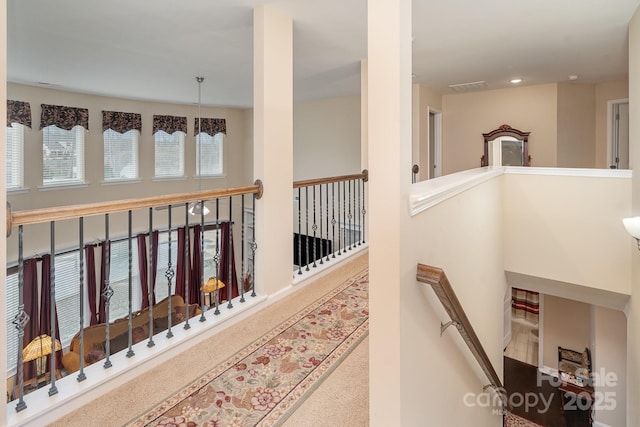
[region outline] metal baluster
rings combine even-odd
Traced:
[[[173,334],[171,329],[172,327],[172,312],[171,308],[172,286],[172,280],[175,274],[174,270],[172,267],[171,256],[172,258],[172,206],[168,204],[168,265],[165,274],[167,281],[168,309],[167,308],[168,319],[168,328],[166,336],[168,338],[172,338]]]
[[[58,391],[55,382],[55,352],[56,330],[55,326],[56,324],[56,311],[55,288],[55,221],[50,221],[50,241],[51,247],[50,251],[51,255],[50,286],[50,322],[51,328],[50,335],[52,339],[52,353],[50,359],[51,385],[48,392],[49,396],[55,395]],[[82,365],[83,358],[81,358],[81,367]]]
[[[349,242],[349,250],[352,250],[353,241],[352,224],[352,202],[353,200],[351,196],[351,188],[352,180],[348,180],[348,217],[349,223],[348,221],[349,226],[348,230]]]
[[[330,261],[329,254],[331,250],[328,243],[329,241],[329,194],[328,183],[326,183],[325,186],[325,192],[326,204],[325,202],[326,210],[326,238],[327,242],[326,261]]]
[[[298,187],[298,268],[299,266],[298,274],[302,276],[302,267],[301,269],[302,261],[302,245],[301,222],[301,189],[302,188]],[[254,205],[255,203],[255,197],[254,199]],[[255,217],[255,211],[254,213],[254,219]]]
[[[219,198],[216,198],[216,253],[214,257],[215,265],[216,265],[215,270],[216,285],[215,296],[215,308],[214,315],[220,314],[219,305],[219,287],[217,279],[219,274],[220,253],[219,250],[220,231],[219,212]]]
[[[85,355],[84,349],[85,345],[84,340],[84,255],[83,244],[84,236],[84,217],[79,217],[79,282],[80,290],[79,288],[80,308],[79,312],[80,340],[80,354]],[[84,357],[80,357],[80,369],[77,377],[77,381],[80,382],[86,379],[86,376],[84,372]],[[54,376],[55,363],[55,340],[52,339],[51,370],[52,380]],[[55,330],[55,326],[52,322],[51,330]]]
[[[335,183],[332,183],[332,217],[331,221],[332,225],[332,258],[336,258],[335,251],[335,227],[336,223],[335,214]],[[339,191],[339,184],[338,186],[338,193]]]
[[[133,357],[135,353],[132,348],[132,314],[133,310],[132,303],[133,292],[132,253],[132,212],[130,209],[128,212],[128,350],[126,354],[127,358]]]
[[[200,200],[200,234],[200,274],[199,283],[201,302],[200,306],[201,308],[201,315],[199,321],[202,322],[206,321],[205,315],[204,296],[204,284],[205,282],[204,275],[204,219],[205,211],[204,200]]]
[[[105,263],[105,286],[103,292],[103,296],[105,303],[104,312],[105,318],[105,350],[106,358],[103,367],[105,368],[109,368],[113,365],[110,360],[110,325],[109,320],[110,300],[114,293],[113,289],[110,285],[110,253],[109,220],[109,214],[105,214],[105,240],[103,243],[105,258],[104,265]]]
[[[155,344],[153,340],[154,329],[153,326],[153,304],[155,289],[154,276],[153,253],[154,249],[153,240],[153,208],[150,207],[148,211],[149,213],[148,247],[147,254],[147,259],[148,281],[147,281],[149,316],[149,340],[146,347],[153,347]]]
[[[317,228],[316,217],[316,187],[315,184],[312,188],[313,194],[313,223],[312,227],[313,233],[313,267],[317,269],[316,258],[317,258],[316,249],[317,242],[316,241],[316,232]]]
[[[255,287],[255,254],[257,246],[255,239],[255,226],[256,204],[256,194],[254,194],[252,198],[252,213],[253,211],[252,220],[252,241],[250,246],[252,251],[252,269],[251,267],[252,275],[252,292],[251,296],[254,297],[256,296]]]
[[[305,218],[306,226],[305,243],[305,247],[306,259],[305,257],[306,265],[306,271],[310,271],[309,264],[310,253],[309,252],[309,211],[308,213],[309,208],[308,185],[305,188]]]
[[[243,303],[245,302],[244,294],[245,290],[245,272],[244,268],[245,254],[244,249],[245,251],[245,194],[242,194],[241,197],[241,278],[240,282],[241,282],[240,288],[241,296],[240,302]]]
[[[340,204],[341,200],[340,193],[340,182],[337,183],[338,193],[338,246],[339,250],[338,251],[338,255],[341,255],[342,245],[341,240],[342,234],[340,230],[341,229],[340,224]]]
[[[361,239],[362,241],[361,233],[360,214],[359,216],[360,208],[360,199],[361,195],[360,191],[360,187],[357,180],[354,180],[354,189],[356,190],[357,194],[356,198],[357,202],[357,209],[355,205],[354,208],[354,212],[356,213],[355,218],[355,227],[358,231],[358,233],[357,246],[361,245]]]
[[[229,261],[228,272],[227,295],[228,303],[227,308],[229,309],[233,308],[232,302],[233,294],[232,290],[233,288],[233,265],[234,257],[232,256],[233,252],[232,227],[233,223],[232,218],[232,195],[229,198],[229,209],[228,240],[229,238],[228,245]]]
[[[323,260],[324,258],[324,251],[323,232],[322,223],[323,225],[322,216],[322,210],[323,206],[322,201],[322,184],[319,184],[319,204],[320,202],[319,210],[320,222],[319,220],[320,228],[320,260],[319,264],[324,264]]]
[[[189,318],[189,286],[190,280],[195,279],[191,277],[189,254],[190,237],[189,218],[189,203],[185,203],[185,244],[183,258],[185,261],[185,269],[184,267],[185,275],[185,322],[184,329],[186,330],[190,329]]]
[[[15,409],[19,412],[27,408],[24,398],[24,379],[23,364],[24,366],[22,351],[23,345],[24,331],[26,326],[29,321],[29,317],[24,308],[24,282],[23,237],[23,225],[18,226],[18,288],[18,312],[12,322],[15,326],[18,332],[17,361],[18,395],[19,399]]]
[[[367,175],[365,172],[365,178],[362,179],[362,233],[362,244],[366,243],[365,238],[366,231],[365,222],[366,207],[365,196],[365,183],[367,179]]]

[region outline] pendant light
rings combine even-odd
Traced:
[[[201,191],[202,189],[202,170],[201,166],[202,162],[202,141],[198,142],[198,138],[200,137],[201,129],[201,85],[205,78],[197,75],[196,80],[198,83],[198,130],[196,134],[196,141],[198,148],[198,190]],[[188,212],[192,215],[207,215],[209,212],[209,210],[205,204],[200,202],[193,202]]]

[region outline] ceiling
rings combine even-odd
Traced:
[[[298,101],[356,94],[360,92],[359,63],[367,55],[366,0],[55,0],[7,0],[7,75],[9,81],[74,91],[125,98],[182,103],[196,103],[198,91],[195,76],[204,76],[202,104],[215,106],[248,107],[252,106],[252,10],[258,4],[270,4],[294,19],[294,97]],[[627,25],[640,0],[413,0],[413,82],[427,85],[440,93],[453,93],[449,85],[485,80],[487,89],[507,87],[511,78],[520,77],[523,85],[568,81],[568,75],[578,75],[578,82],[592,83],[625,77],[628,69]]]

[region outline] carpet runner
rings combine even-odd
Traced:
[[[368,270],[365,269],[315,302],[305,308],[182,390],[131,422],[128,426],[177,426],[192,427],[201,426],[212,427],[231,426],[243,427],[256,426],[265,427],[281,424],[341,361],[347,356],[368,333]]]
[[[512,413],[508,412],[505,416],[504,421],[504,426],[507,427],[543,427],[538,424],[525,419]]]

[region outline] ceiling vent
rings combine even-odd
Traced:
[[[482,90],[487,89],[488,87],[485,81],[476,81],[478,82],[463,83],[459,84],[449,85],[448,87],[455,92],[462,92]]]

